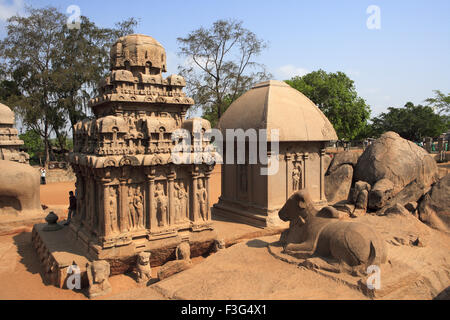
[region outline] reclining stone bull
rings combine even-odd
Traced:
[[[279,217],[284,221],[290,221],[290,227],[282,236],[280,240],[284,248],[284,252],[297,258],[310,258],[316,256],[334,259],[341,265],[346,265],[352,267],[378,265],[387,261],[387,250],[383,240],[371,227],[363,223],[339,220],[334,218],[338,216],[335,208],[331,207],[326,207],[319,211],[315,208],[307,190],[304,189],[293,194],[287,201],[283,207],[279,212]]]

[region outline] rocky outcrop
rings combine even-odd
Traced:
[[[435,184],[432,188],[430,192],[425,195],[418,208],[419,219],[433,228],[450,233],[450,174],[448,174]]]
[[[412,142],[402,138],[396,132],[386,132],[378,139],[366,149],[359,159],[355,168],[354,177],[355,181],[365,181],[374,186],[380,179],[387,179],[391,181],[393,185],[392,196],[394,196],[410,183],[415,180],[426,188],[438,180],[438,169],[435,160],[422,148]]]
[[[329,167],[328,168],[328,173],[331,173],[338,169],[341,166],[346,164],[351,165],[353,169],[356,165],[359,157],[359,154],[355,152],[345,151],[335,154],[335,155]]]
[[[347,164],[343,164],[328,175],[325,176],[325,194],[329,204],[333,204],[343,200],[347,200],[351,188],[353,173],[353,169],[351,165]]]

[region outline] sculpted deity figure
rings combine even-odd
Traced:
[[[128,213],[129,230],[131,230],[135,229],[137,225],[136,222],[136,209],[134,205],[134,188],[131,186],[130,185],[128,192],[128,205],[129,211],[128,209],[129,215]]]
[[[167,197],[163,188],[163,186],[160,182],[156,187],[155,195],[156,203],[156,208],[158,223],[159,226],[166,226],[167,224]]]
[[[111,286],[108,279],[110,274],[110,266],[108,262],[102,260],[98,260],[91,263],[87,263],[86,266],[87,274],[89,283],[88,294],[89,298],[93,298],[99,296],[105,295],[111,292]]]
[[[185,189],[183,181],[180,181],[179,183],[175,185],[175,196],[176,218],[176,222],[178,222],[186,219],[187,218],[187,214],[186,212],[188,195]]]
[[[110,222],[105,225],[108,229],[107,234],[113,234],[117,232],[118,231],[117,214],[117,196],[115,188],[112,186],[108,188],[107,201],[108,207],[107,212],[107,216]]]
[[[144,228],[144,222],[143,197],[138,187],[135,191],[134,199],[133,200],[133,204],[136,216],[137,227],[141,229],[142,228]]]
[[[293,191],[296,191],[301,189],[301,170],[299,166],[297,165],[295,165],[292,173],[293,189]]]
[[[207,192],[202,179],[198,179],[198,183],[197,198],[199,206],[200,215],[201,217],[204,221],[208,220],[208,205]]]

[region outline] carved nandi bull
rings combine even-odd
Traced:
[[[387,250],[383,240],[372,228],[365,224],[356,222],[346,221],[335,219],[338,215],[336,209],[332,207],[326,207],[319,211],[315,208],[307,190],[304,189],[293,194],[287,201],[283,207],[279,212],[279,217],[284,221],[290,221],[290,227],[282,236],[280,240],[283,244],[284,248],[284,252],[298,258],[308,258],[314,256],[318,256],[334,259],[351,267],[366,266],[374,264],[378,265],[385,262],[387,258]]]

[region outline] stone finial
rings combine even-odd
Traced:
[[[57,231],[63,228],[64,227],[57,223],[57,222],[59,218],[54,212],[50,212],[46,217],[45,219],[48,225],[44,226],[43,231],[49,232],[56,231]]]

